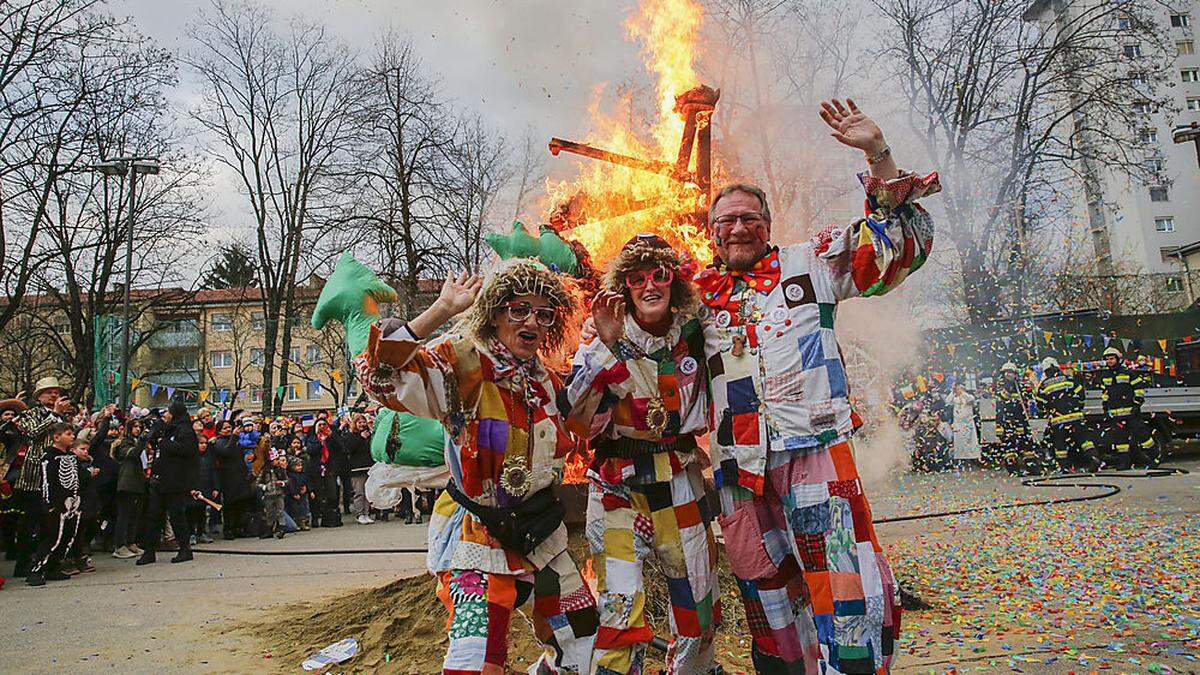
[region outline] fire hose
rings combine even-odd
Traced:
[[[1190,474],[1183,468],[1161,466],[1156,468],[1135,472],[1094,472],[1074,474],[1059,474],[1027,478],[1021,481],[1021,485],[1034,488],[1071,488],[1087,490],[1098,489],[1094,493],[1068,497],[1014,502],[919,514],[873,519],[874,525],[942,518],[973,513],[1099,500],[1112,497],[1122,492],[1122,488],[1114,483],[1074,482],[1081,479],[1108,478],[1156,478]],[[229,555],[286,556],[369,554],[425,554],[429,550],[424,547],[407,548],[376,548],[343,550],[313,549],[294,551],[254,551],[208,548],[192,548],[194,553],[224,554]],[[655,636],[649,646],[665,653],[669,645],[668,640]]]

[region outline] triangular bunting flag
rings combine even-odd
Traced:
[[[321,394],[321,384],[319,380],[313,380],[312,384],[314,391],[317,395]]]
[[[230,391],[226,389],[221,389],[219,393],[219,401],[224,404],[228,399]]]
[[[1093,335],[1084,335],[1083,340],[1086,347],[1091,347],[1093,342]]]
[[[955,353],[957,346],[956,344],[948,344],[947,347],[948,353],[953,357]]]
[[[130,383],[131,389],[135,390],[141,385],[142,380],[135,378],[131,378]]]
[[[204,403],[208,398],[211,393],[207,390],[202,390],[198,392],[197,399],[199,403]]]
[[[169,399],[173,399],[175,392],[176,391],[174,387],[167,387],[166,392],[167,390],[167,396]]]
[[[1051,344],[1053,333],[1048,331],[1044,331],[1043,333],[1045,341],[1047,345]]]
[[[1164,354],[1168,354],[1167,345],[1167,339],[1160,339],[1156,341]]]
[[[1103,339],[1104,345],[1106,348],[1108,347],[1111,341],[1111,340],[1110,336],[1106,335],[1102,335]]]
[[[159,385],[155,383],[151,383],[150,387],[151,391],[151,396],[153,397],[156,395],[160,385]]]

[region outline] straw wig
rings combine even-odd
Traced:
[[[492,338],[496,334],[491,318],[512,298],[523,295],[540,295],[558,310],[555,324],[547,329],[545,344],[552,349],[562,344],[567,323],[576,312],[577,302],[560,277],[540,263],[531,259],[515,258],[498,262],[486,275],[483,286],[475,302],[462,316],[455,328],[455,332],[465,336],[473,336],[482,341]]]

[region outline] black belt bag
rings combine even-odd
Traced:
[[[451,480],[446,489],[448,494],[460,505],[478,519],[492,537],[506,548],[527,556],[540,544],[552,535],[563,522],[565,512],[562,504],[555,495],[552,487],[544,488],[521,503],[508,507],[487,507],[474,502],[461,492]]]

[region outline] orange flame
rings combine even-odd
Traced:
[[[711,261],[712,251],[707,234],[696,226],[692,216],[706,201],[697,185],[684,185],[668,177],[600,161],[580,158],[578,175],[572,180],[549,185],[550,203],[570,214],[570,222],[581,223],[563,235],[583,245],[601,270],[628,239],[641,232],[654,232],[687,251],[702,265]],[[703,11],[697,0],[641,0],[624,25],[629,36],[640,41],[646,68],[656,79],[655,119],[639,120],[617,114],[605,115],[599,111],[601,88],[597,90],[590,110],[596,125],[588,144],[619,154],[675,163],[685,121],[674,110],[675,96],[699,84],[695,69],[696,48]]]

